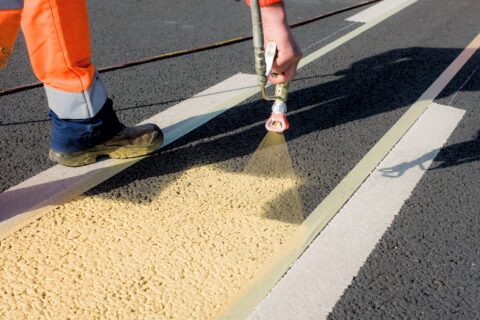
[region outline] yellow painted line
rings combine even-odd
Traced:
[[[229,167],[230,161],[190,167],[184,170],[173,170],[167,173],[159,173],[118,189],[87,196],[80,196],[53,210],[40,219],[0,242],[0,318],[11,319],[39,318],[106,319],[212,319],[262,267],[265,262],[286,243],[300,226],[304,217],[298,190],[303,182],[296,176],[283,135],[268,134],[242,171]],[[158,168],[163,167],[162,160],[168,159],[167,163],[192,160],[198,156],[193,147],[189,155],[183,151],[158,158]],[[225,141],[223,148],[232,147]]]
[[[378,142],[307,218],[289,243],[281,250],[281,254],[272,259],[259,275],[251,282],[251,286],[246,288],[222,314],[220,319],[246,319],[254,309],[267,295],[270,291],[315,238],[325,227],[328,223],[339,211],[366,179],[424,112],[433,101],[480,47],[480,33],[475,38],[437,79]]]

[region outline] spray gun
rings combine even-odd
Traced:
[[[251,0],[250,3],[252,20],[255,63],[255,67],[262,98],[268,101],[274,101],[272,108],[272,113],[265,125],[267,130],[280,133],[283,132],[289,128],[289,124],[286,116],[287,108],[286,104],[287,98],[288,84],[277,84],[273,96],[268,96],[266,92],[267,78],[272,72],[272,68],[277,52],[277,45],[273,42],[268,42],[265,50],[264,47],[264,38],[261,14],[260,6],[258,0]]]

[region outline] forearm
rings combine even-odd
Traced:
[[[285,8],[283,4],[284,3],[279,2],[268,6],[265,6],[261,7],[262,19],[263,24],[271,24],[275,23],[276,24],[281,23],[287,25],[287,17]]]

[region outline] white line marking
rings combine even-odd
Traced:
[[[389,11],[385,12],[381,15],[376,17],[367,23],[359,27],[336,40],[328,44],[315,52],[304,58],[302,60],[299,65],[299,68],[302,68],[312,62],[316,60],[320,57],[360,35],[371,28],[377,25],[385,20],[401,11],[411,5],[418,1],[416,0],[402,0],[399,5]]]
[[[413,190],[432,162],[434,158],[463,117],[465,111],[432,103],[425,112],[357,191],[284,277],[252,314],[251,319],[325,319],[366,260],[373,249],[411,194]]]
[[[384,0],[346,19],[348,21],[366,23],[370,22],[380,16],[409,0]]]
[[[163,130],[165,137],[163,147],[169,144],[234,106],[252,96],[258,92],[257,79],[255,75],[242,74],[238,74],[196,95],[192,98],[186,100],[142,122],[143,123],[155,123]]]

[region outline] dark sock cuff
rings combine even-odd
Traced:
[[[51,147],[56,151],[69,153],[86,150],[106,141],[122,130],[123,126],[118,119],[114,110],[112,101],[108,98],[103,107],[93,118],[77,120],[71,120],[61,119],[50,109],[49,114],[52,123],[51,140]]]

